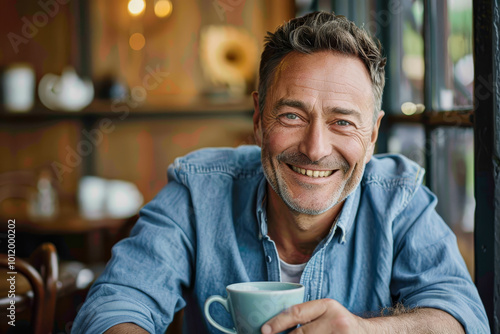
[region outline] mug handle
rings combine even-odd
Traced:
[[[218,329],[219,330],[225,333],[232,334],[237,334],[237,333],[234,329],[230,329],[222,326],[217,323],[211,316],[209,310],[209,306],[214,302],[218,302],[223,305],[227,312],[230,313],[229,310],[228,303],[227,299],[222,297],[223,296],[215,295],[214,296],[210,296],[206,301],[204,307],[204,311],[205,315],[207,318],[208,322]]]

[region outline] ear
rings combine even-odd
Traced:
[[[369,162],[374,153],[375,145],[378,137],[379,129],[381,122],[382,119],[385,114],[384,111],[380,110],[378,117],[373,127],[373,128],[368,149],[367,150],[365,157],[365,164]]]
[[[260,112],[259,103],[258,92],[254,91],[252,94],[253,101],[254,107],[253,122],[254,134],[254,138],[256,143],[260,148],[262,144],[262,131],[261,116]]]

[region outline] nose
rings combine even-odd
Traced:
[[[312,121],[305,129],[304,137],[299,145],[299,149],[301,153],[305,154],[311,161],[318,161],[332,153],[332,145],[330,136],[330,132],[327,127],[327,125],[322,123],[318,121]]]

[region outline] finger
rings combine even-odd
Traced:
[[[278,333],[290,328],[294,327],[299,324],[305,324],[312,321],[325,313],[327,309],[327,304],[324,299],[307,302],[295,305],[274,317],[261,327],[261,332],[264,334]],[[329,300],[334,302],[333,300]]]
[[[320,334],[333,333],[337,333],[337,329],[330,324],[330,322],[326,321],[313,321],[303,325],[291,332],[290,334],[315,334],[322,333]],[[343,332],[338,332],[341,333],[345,333]]]

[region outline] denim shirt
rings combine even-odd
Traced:
[[[176,312],[184,308],[183,333],[219,333],[206,320],[203,314],[204,301],[211,295],[226,295],[225,286],[235,282],[280,280],[279,258],[275,243],[269,238],[265,208],[267,183],[262,170],[259,147],[242,146],[235,149],[204,149],[177,159],[168,169],[168,185],[141,210],[139,219],[129,237],[114,245],[112,257],[103,273],[94,284],[73,325],[72,333],[101,333],[117,323],[133,322],[152,333],[164,333]],[[332,297],[353,313],[362,316],[378,316],[383,309],[401,303],[408,307],[429,307],[444,310],[460,321],[468,333],[489,333],[488,321],[481,301],[457,247],[456,237],[435,211],[436,197],[421,183],[424,172],[418,165],[399,155],[377,155],[367,164],[361,183],[346,200],[341,212],[329,233],[318,245],[303,271],[301,282],[305,287],[305,301]],[[213,318],[226,327],[233,327],[229,313],[220,305],[213,305],[211,309]]]

